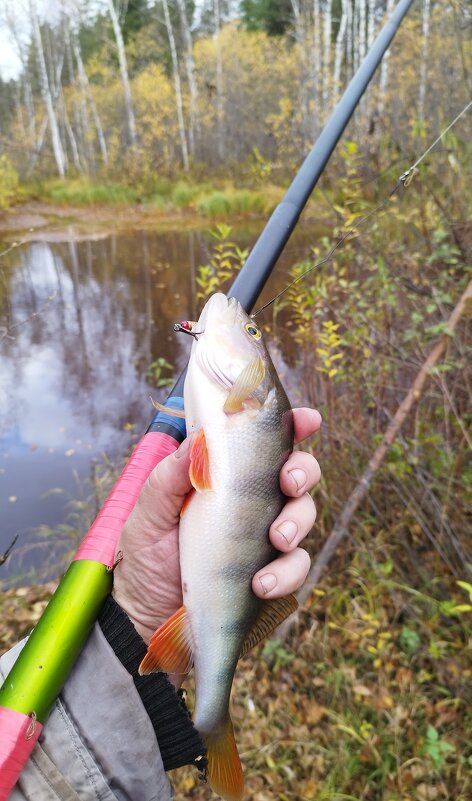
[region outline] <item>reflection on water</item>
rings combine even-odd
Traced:
[[[153,416],[149,395],[162,399],[166,391],[156,391],[146,381],[147,368],[159,355],[172,363],[176,377],[187,361],[190,342],[172,332],[173,321],[187,318],[196,319],[195,280],[197,265],[207,262],[213,244],[208,232],[190,231],[153,234],[144,232],[79,241],[41,242],[26,244],[1,259],[0,280],[0,554],[19,531],[23,543],[27,542],[40,524],[54,525],[65,520],[64,495],[47,493],[56,486],[74,494],[76,479],[89,475],[91,461],[105,451],[112,456],[126,451],[131,446],[129,423],[139,435]],[[294,244],[284,257],[287,264],[300,258],[303,246]],[[255,239],[246,229],[235,236],[242,247]],[[43,549],[23,565],[25,569],[47,557]],[[277,351],[274,360],[279,369],[284,366]],[[6,565],[1,568],[3,580],[8,574]],[[277,284],[284,280],[280,269]]]

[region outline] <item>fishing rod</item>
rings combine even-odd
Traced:
[[[160,409],[135,449],[36,626],[23,648],[0,690],[0,801],[6,801],[31,753],[49,713],[86,641],[106,597],[111,591],[116,548],[121,531],[149,474],[163,458],[176,450],[186,436],[185,421]],[[378,35],[283,198],[270,217],[228,294],[238,300],[246,311],[250,312],[292,232],[307,201],[383,56],[414,0],[401,0]],[[170,410],[183,410],[184,370],[164,405]]]

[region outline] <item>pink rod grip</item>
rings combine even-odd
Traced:
[[[158,463],[178,448],[179,444],[171,435],[160,432],[148,432],[138,443],[114,487],[75,555],[74,560],[87,559],[110,566],[114,563],[117,544],[122,528],[134,506],[141,489],[149,475]]]
[[[6,801],[17,781],[37,741],[42,729],[42,724],[28,716],[21,713],[4,707],[0,707],[0,728],[2,735],[0,742],[0,801]]]

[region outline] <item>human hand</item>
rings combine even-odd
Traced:
[[[138,632],[148,644],[153,632],[182,605],[178,536],[181,506],[191,487],[189,476],[190,437],[175,452],[160,462],[150,475],[122,531],[118,546],[123,555],[114,572],[114,597],[130,618]],[[269,536],[273,546],[282,554],[255,574],[252,584],[253,592],[261,598],[273,599],[295,592],[303,584],[310,566],[309,554],[299,545],[315,523],[316,513],[314,502],[308,493],[320,480],[320,469],[315,457],[301,451],[293,451],[282,468],[280,475],[280,487],[288,499],[279,515],[270,527]],[[320,427],[321,417],[317,411],[307,408],[293,409],[295,442],[300,442],[315,433]]]

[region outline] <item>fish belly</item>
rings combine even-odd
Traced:
[[[231,420],[224,420],[220,426],[213,424],[211,431],[206,433],[212,489],[195,495],[182,519],[180,529],[181,571],[184,603],[189,613],[193,635],[196,690],[195,726],[202,734],[217,730],[227,719],[229,698],[235,669],[242,646],[263,604],[252,592],[251,581],[256,571],[272,559],[275,552],[269,542],[268,529],[282,507],[283,499],[279,487],[279,470],[286,457],[289,446],[279,428],[253,420],[249,426],[232,426]]]

